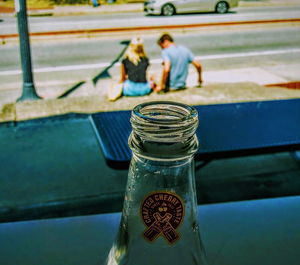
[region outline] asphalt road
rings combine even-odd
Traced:
[[[179,15],[170,17],[154,16],[146,16],[142,13],[126,13],[93,15],[93,14],[86,15],[53,17],[29,17],[30,32],[44,32],[70,30],[91,29],[142,26],[175,25],[202,23],[224,22],[257,20],[286,19],[300,18],[300,4],[299,7],[268,7],[240,8],[233,9],[233,11],[223,15],[212,13],[202,13]],[[0,34],[12,34],[17,33],[16,18],[12,17],[7,17],[0,25]]]
[[[246,63],[249,67],[251,64],[268,65],[276,63],[281,64],[299,62],[299,52],[295,53],[299,47],[300,39],[299,28],[294,26],[288,27],[263,27],[253,30],[252,28],[215,30],[203,32],[183,33],[174,33],[177,42],[188,46],[201,60],[205,61],[206,68],[213,69],[240,67]],[[114,60],[123,47],[120,43],[121,40],[127,39],[126,35],[110,39],[72,39],[72,41],[50,42],[34,42],[32,45],[32,54],[34,69],[39,72],[42,68],[57,67],[64,67],[66,71],[77,65],[83,66],[79,70],[84,70],[83,65],[87,65],[98,64],[94,67],[98,68],[104,67]],[[16,45],[2,45],[0,48],[1,53],[0,66],[0,75],[4,76],[13,76],[17,74],[19,69],[19,47]],[[160,35],[158,33],[151,35],[145,35],[145,48],[149,57],[156,62],[159,60],[161,51],[156,44],[156,38]],[[230,56],[230,54],[241,54],[238,56]],[[274,51],[269,56],[267,51]],[[252,59],[246,58],[248,53]],[[89,69],[85,69],[84,74],[86,74]]]
[[[295,23],[276,24],[262,25],[226,26],[204,28],[191,31],[180,30],[172,32],[177,42],[189,47],[203,64],[205,71],[209,71],[229,69],[236,69],[246,67],[281,67],[299,64],[300,54],[300,42],[299,25]],[[146,51],[154,66],[159,68],[161,51],[155,43],[160,32],[154,31],[150,33],[138,32],[110,36],[100,35],[88,38],[70,38],[66,37],[60,41],[48,39],[32,41],[32,57],[35,81],[39,88],[52,86],[67,89],[74,83],[92,78],[113,61],[123,48],[120,42],[138,34],[144,38]],[[21,85],[21,76],[19,52],[19,48],[16,42],[0,46],[0,91],[20,89]],[[199,14],[187,16],[175,16],[174,20],[193,19],[212,19],[223,17],[232,18],[236,13],[221,16],[213,14]],[[272,7],[275,15],[281,13],[281,17],[290,16],[295,10],[288,8],[281,10]],[[265,14],[264,9],[258,8],[241,10],[238,14]],[[157,19],[161,23],[166,18],[156,17],[145,17],[140,13],[136,19]],[[117,64],[111,71],[112,76],[118,79],[119,69]],[[34,18],[33,20],[48,23],[52,18]],[[121,18],[130,21],[133,14],[124,14]],[[104,17],[106,21],[113,21],[115,15],[108,15]],[[61,20],[72,20],[72,17],[60,17]],[[77,18],[85,22],[86,16]],[[89,19],[94,19],[92,15]]]

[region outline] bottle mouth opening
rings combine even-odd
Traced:
[[[133,109],[131,117],[131,122],[133,130],[129,138],[129,145],[133,152],[141,156],[149,157],[153,157],[161,159],[176,159],[190,156],[194,154],[198,147],[198,141],[195,133],[198,126],[198,114],[196,109],[187,105],[175,102],[163,101],[155,101],[138,105]]]
[[[135,107],[132,112],[132,117],[131,122],[135,123],[134,122],[134,118],[138,119],[140,123],[141,122],[146,123],[161,124],[170,125],[174,124],[175,125],[179,125],[180,123],[184,123],[188,121],[197,119],[198,115],[196,109],[187,105],[175,102],[163,101],[155,101],[141,104]]]
[[[135,107],[132,112],[131,121],[133,133],[145,141],[170,142],[181,142],[193,136],[198,126],[198,114],[196,109],[187,105],[175,102],[163,101],[156,101],[152,102],[144,103]]]

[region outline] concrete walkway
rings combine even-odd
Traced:
[[[90,113],[102,111],[124,110],[131,109],[136,105],[145,101],[162,100],[168,100],[179,101],[186,104],[192,105],[264,100],[282,99],[291,98],[300,98],[300,89],[292,89],[284,87],[276,86],[276,84],[287,84],[294,81],[299,81],[300,71],[300,64],[295,65],[279,65],[272,67],[254,67],[213,71],[204,71],[203,77],[204,82],[202,88],[194,87],[197,83],[197,75],[192,68],[187,81],[189,88],[183,91],[164,94],[159,94],[153,93],[147,96],[139,97],[123,97],[114,102],[108,101],[108,90],[112,88],[117,82],[118,74],[118,68],[111,73],[116,79],[100,79],[95,87],[90,80],[86,80],[84,84],[66,98],[56,99],[63,91],[57,91],[55,95],[52,87],[38,88],[37,91],[46,100],[30,101],[14,103],[20,95],[22,89],[0,91],[0,107],[0,121],[19,120],[23,120],[40,117],[69,113],[69,112]],[[161,69],[159,65],[153,65],[149,72],[159,78]]]
[[[95,8],[91,6],[55,6],[53,10],[48,10],[42,11],[34,10],[30,11],[29,15],[40,15],[44,13],[49,13],[55,16],[70,15],[93,14],[105,14],[131,12],[143,12],[143,3],[129,3],[127,4],[104,4]],[[292,6],[300,4],[300,0],[245,0],[239,2],[239,7],[258,7],[265,6],[263,7],[276,6]]]
[[[72,15],[95,14],[110,14],[114,13],[135,12],[143,12],[143,2],[139,3],[115,4],[103,4],[97,7],[93,7],[92,5],[76,5],[54,6],[53,8],[45,9],[28,9],[28,15],[33,16],[43,16],[48,15],[57,16]],[[295,6],[300,4],[300,0],[244,0],[239,2],[239,7],[247,8],[248,7],[254,7],[291,6]],[[2,16],[14,16],[14,9],[10,8],[1,8],[0,4],[0,12]]]

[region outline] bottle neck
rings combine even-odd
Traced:
[[[142,156],[143,155],[133,153],[132,161],[136,164],[138,163],[150,169],[153,167],[158,168],[167,168],[170,170],[174,169],[175,170],[176,170],[181,167],[190,166],[187,164],[191,164],[193,161],[193,156],[180,157],[178,160],[178,157],[170,160],[170,156],[168,159],[156,159],[152,157]]]

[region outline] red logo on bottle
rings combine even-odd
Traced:
[[[181,199],[177,194],[169,192],[156,192],[152,193],[145,198],[141,205],[141,214],[143,221],[147,227],[143,235],[145,239],[151,242],[155,241],[159,236],[163,236],[167,241],[168,243],[172,244],[176,242],[179,238],[179,234],[176,230],[183,221],[184,213],[184,207],[183,203]]]

